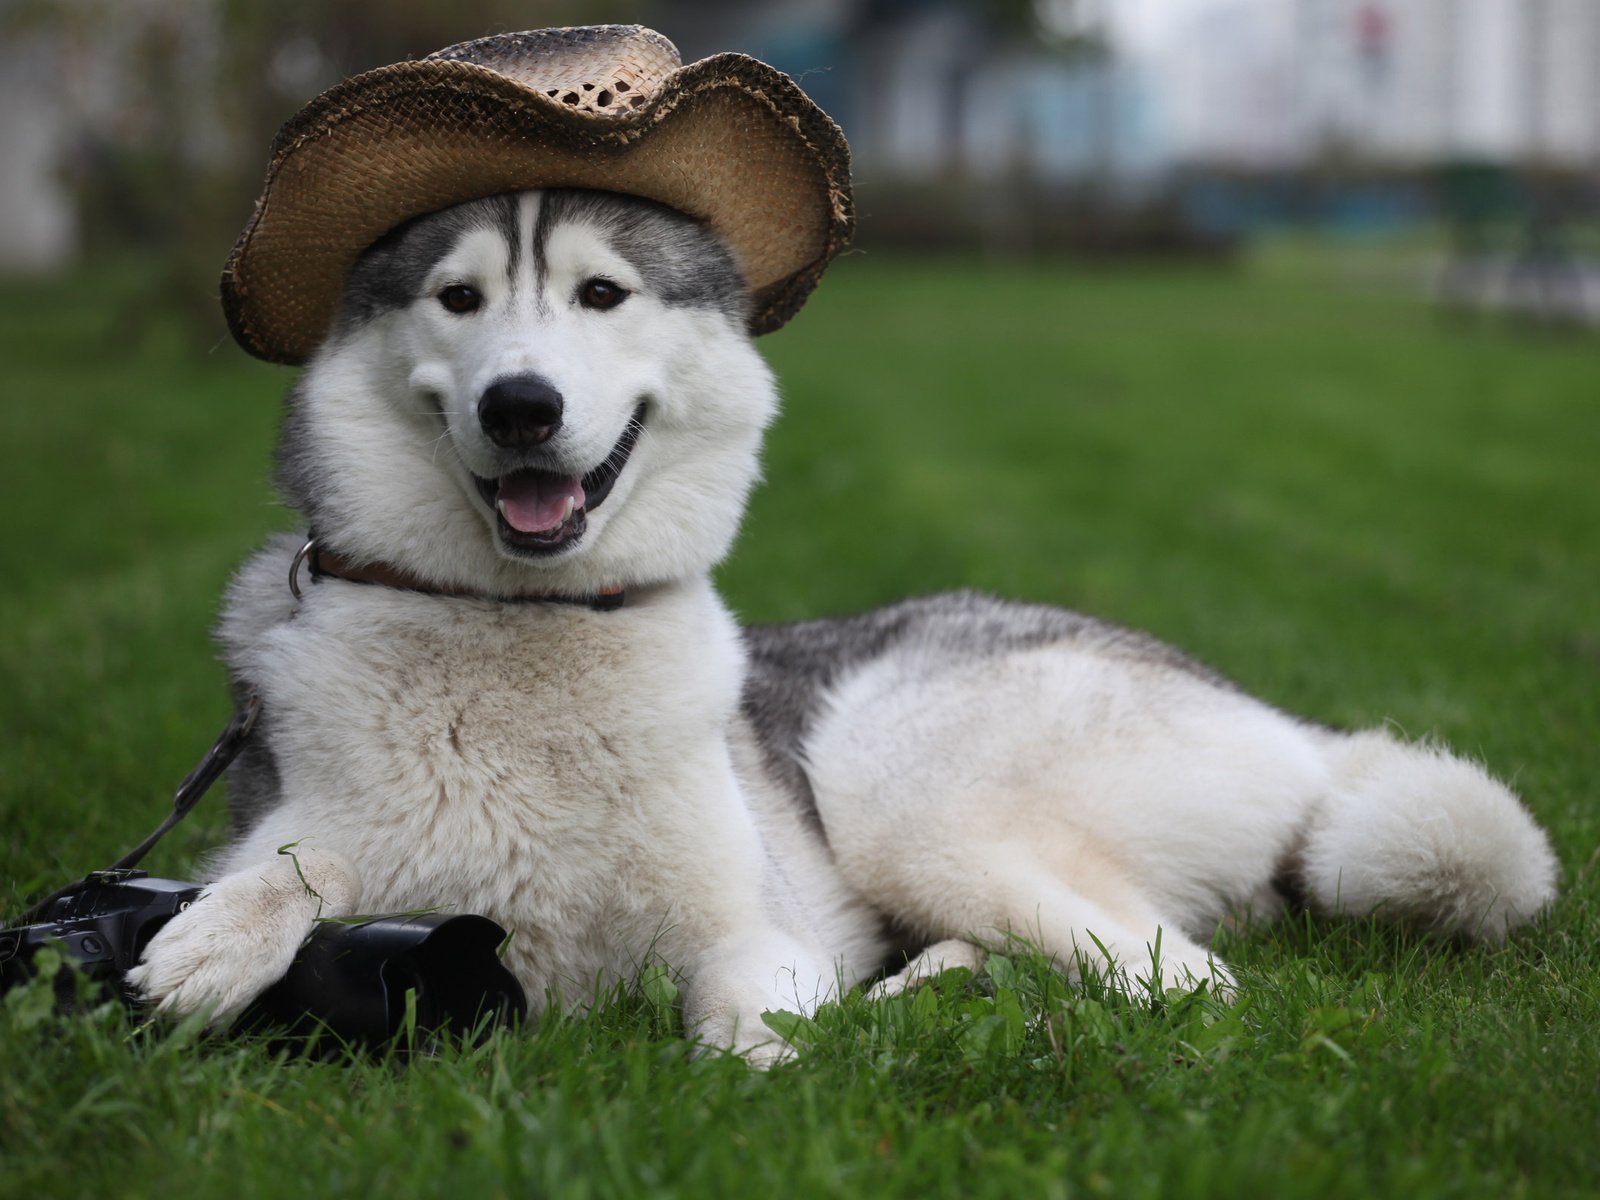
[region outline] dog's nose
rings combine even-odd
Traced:
[[[499,378],[484,391],[478,406],[480,423],[487,437],[497,446],[513,449],[525,449],[545,442],[560,428],[563,409],[563,397],[547,380],[535,373]]]

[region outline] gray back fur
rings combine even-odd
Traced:
[[[802,800],[815,820],[815,801],[805,770],[803,748],[825,693],[851,671],[887,654],[906,649],[935,653],[956,662],[1068,640],[1091,642],[1099,651],[1191,674],[1229,690],[1235,686],[1219,674],[1151,636],[1065,609],[1006,601],[977,592],[962,591],[912,599],[856,616],[746,628],[745,635],[749,668],[743,691],[742,711],[753,728],[769,771],[789,792]]]

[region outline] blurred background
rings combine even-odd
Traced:
[[[599,20],[642,21],[672,36],[688,60],[726,48],[751,52],[793,75],[843,126],[854,149],[865,250],[958,251],[990,258],[1077,256],[1118,261],[1170,256],[1227,266],[1257,238],[1289,230],[1337,241],[1396,237],[1429,249],[1416,283],[1450,306],[1516,312],[1549,324],[1600,327],[1600,237],[1600,1],[1586,0],[620,0],[605,7],[549,0],[0,0],[0,275],[59,273],[92,256],[133,250],[156,265],[147,287],[201,328],[216,333],[214,274],[255,197],[273,130],[311,96],[346,75],[488,32]]]

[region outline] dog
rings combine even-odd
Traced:
[[[130,980],[162,1012],[231,1016],[282,974],[318,918],[431,907],[485,913],[513,932],[504,959],[534,1001],[581,1005],[654,962],[680,973],[685,1028],[703,1043],[771,1063],[786,1052],[761,1013],[812,1009],[867,980],[890,994],[951,966],[979,966],[986,945],[1021,935],[1067,971],[1102,970],[1135,990],[1237,986],[1205,943],[1223,922],[1280,914],[1286,889],[1317,913],[1377,914],[1451,936],[1496,943],[1553,900],[1557,865],[1545,836],[1512,793],[1474,763],[1380,729],[1341,733],[1283,714],[1156,639],[1065,610],[956,592],[843,619],[741,629],[708,581],[734,540],[777,404],[774,382],[746,331],[747,291],[730,251],[701,224],[657,203],[606,192],[546,189],[473,200],[412,221],[370,246],[347,276],[340,316],[290,395],[277,468],[282,490],[333,562],[384,564],[381,579],[335,569],[288,587],[303,538],[276,537],[237,574],[219,630],[236,691],[262,700],[261,728],[230,774],[233,835],[205,895],[154,938]]]

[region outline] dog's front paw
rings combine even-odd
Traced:
[[[797,1057],[797,1050],[784,1039],[769,1031],[765,1036],[753,1036],[736,1040],[732,1052],[743,1058],[753,1069],[766,1070]]]
[[[691,1030],[698,1044],[697,1054],[711,1051],[729,1053],[744,1059],[753,1068],[764,1070],[796,1057],[796,1049],[770,1025],[759,1011],[747,1011],[743,1013],[723,1012],[697,1022]],[[782,1010],[769,1010],[777,1013],[779,1020],[775,1022],[782,1028],[782,1018],[799,1018]]]
[[[354,876],[342,858],[323,852],[315,856],[302,850],[296,858],[229,875],[206,889],[190,908],[176,915],[150,942],[139,963],[127,974],[128,985],[163,1017],[207,1013],[212,1025],[225,1025],[266,989],[283,977],[319,915],[345,915],[354,901]]]
[[[792,1058],[797,1051],[780,1031],[810,1016],[828,996],[827,976],[808,951],[786,935],[770,929],[744,939],[724,943],[699,959],[689,974],[684,993],[683,1017],[686,1030],[704,1050],[722,1050],[736,1054],[760,1070]]]
[[[258,995],[284,975],[312,925],[312,918],[275,911],[268,905],[212,889],[167,924],[149,944],[139,964],[128,973],[128,984],[161,1015],[177,1017],[199,1012],[208,1013],[213,1024],[225,1024]]]

